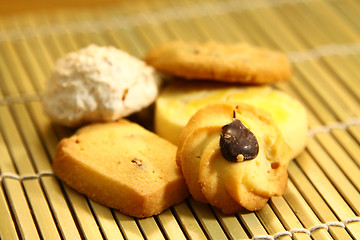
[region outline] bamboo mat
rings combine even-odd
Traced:
[[[360,41],[360,2],[356,0],[273,0],[237,1],[205,0],[167,1],[163,0],[143,1],[135,0],[130,3],[120,3],[116,6],[93,9],[62,10],[22,14],[0,18],[0,239],[216,239],[360,239]],[[55,60],[66,53],[94,43],[100,45],[113,45],[140,58],[153,46],[174,39],[189,41],[202,41],[213,40],[227,43],[246,41],[257,45],[278,49],[288,54],[294,68],[294,74],[290,83],[277,84],[273,86],[299,98],[308,109],[309,119],[308,145],[304,153],[292,161],[288,168],[289,176],[288,188],[282,197],[272,198],[262,210],[248,214],[224,215],[211,206],[189,199],[157,216],[144,219],[135,219],[98,204],[79,194],[64,184],[55,177],[50,166],[58,140],[73,133],[68,129],[52,124],[42,111],[40,99],[46,80],[52,69]]]

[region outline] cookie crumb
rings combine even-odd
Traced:
[[[126,89],[124,89],[122,97],[122,101],[125,101],[127,95],[129,90],[127,87]]]
[[[136,165],[140,167],[143,166],[143,163],[141,159],[140,159],[135,158],[131,160],[131,162],[136,164]]]
[[[280,163],[278,162],[273,162],[272,164],[271,162],[271,167],[272,169],[276,169],[280,167]]]

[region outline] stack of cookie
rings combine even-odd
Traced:
[[[75,52],[68,53],[56,63],[54,70],[47,83],[47,87],[42,99],[45,111],[54,122],[69,127],[81,127],[72,137],[63,139],[59,142],[53,162],[54,173],[62,180],[73,188],[92,199],[109,207],[119,209],[122,213],[136,217],[146,217],[158,214],[172,205],[182,202],[189,194],[184,178],[179,168],[176,164],[175,159],[177,149],[175,145],[147,130],[138,124],[122,119],[147,107],[154,102],[158,94],[161,80],[156,70],[142,61],[114,47],[99,47],[94,44]]]
[[[283,53],[253,46],[244,43],[227,45],[217,43],[193,44],[178,42],[173,42],[161,46],[150,51],[144,60],[159,71],[177,78],[166,87],[157,98],[155,108],[155,133],[177,145],[177,164],[181,169],[191,194],[196,200],[209,203],[219,208],[226,213],[233,213],[245,209],[253,211],[262,208],[271,196],[281,196],[285,190],[287,181],[287,166],[290,160],[302,152],[306,144],[307,134],[307,115],[304,106],[292,97],[269,86],[272,83],[289,81],[292,73],[290,62]],[[256,138],[257,154],[250,159],[245,158],[252,147],[252,141],[245,132],[237,135],[241,127],[251,131]],[[240,120],[236,128],[232,123],[235,119]],[[229,132],[223,131],[230,128]]]
[[[83,126],[71,137],[60,141],[53,164],[57,176],[78,191],[107,206],[115,208],[128,215],[138,217],[147,217],[161,212],[165,209],[184,200],[190,193],[196,200],[208,203],[219,208],[225,213],[233,213],[245,209],[253,211],[262,208],[271,196],[280,196],[286,188],[288,162],[304,149],[306,141],[307,120],[305,108],[299,102],[282,92],[271,88],[270,83],[289,80],[291,76],[291,66],[285,55],[276,51],[256,47],[246,44],[225,45],[217,43],[195,44],[172,42],[155,48],[148,52],[143,61],[134,58],[114,48],[102,48],[93,46],[68,55],[58,62],[44,95],[44,105],[48,114],[55,122],[68,126]],[[154,125],[155,134],[135,123],[123,119],[155,102]],[[160,73],[175,77],[160,90]]]

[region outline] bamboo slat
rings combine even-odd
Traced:
[[[336,215],[340,219],[347,218],[344,216],[348,216],[352,217],[355,216],[351,209],[333,186],[332,184],[318,166],[312,161],[311,162],[310,156],[306,154],[302,154],[297,162],[306,175],[312,182],[321,195],[326,201],[330,208]],[[354,229],[350,229],[350,231],[354,231],[354,235],[358,235],[359,231],[358,226],[354,225]],[[334,177],[338,177],[342,175],[332,175]],[[342,189],[339,189],[340,192]],[[340,188],[343,186],[339,186]]]
[[[157,219],[160,225],[162,226],[165,233],[165,236],[170,239],[185,239],[185,236],[180,227],[175,217],[172,213],[170,209],[168,209],[160,215],[159,215]]]
[[[349,133],[343,130],[338,129],[334,129],[333,131],[332,129],[332,133],[336,139],[341,145],[341,146],[346,152],[353,160],[359,167],[360,165],[360,149],[359,144],[356,143]]]
[[[34,92],[39,92],[44,89],[45,77],[43,70],[40,70],[41,66],[40,65],[42,61],[37,60],[35,55],[31,53],[32,46],[28,45],[28,43],[23,40],[19,40],[14,44],[12,44],[11,48],[11,52],[14,56],[18,56],[18,61],[19,61],[17,65],[21,64],[24,72],[29,79]],[[34,93],[29,91],[32,90],[30,86],[26,86],[19,81],[18,86],[22,88],[22,92],[27,92]],[[22,79],[17,79],[20,80]]]
[[[23,13],[17,15],[0,17],[0,239],[255,239],[360,239],[360,92],[360,3],[355,0],[283,0],[279,1],[269,0],[215,0],[177,1],[157,0],[151,1],[135,0],[130,3],[119,1],[118,5],[109,7],[65,9]],[[143,219],[132,218],[94,202],[57,179],[52,170],[52,158],[59,140],[74,133],[74,129],[69,129],[52,123],[42,110],[41,96],[56,60],[68,52],[77,50],[90,44],[115,46],[139,58],[156,45],[177,39],[187,41],[215,41],[230,43],[245,41],[257,45],[281,50],[288,56],[293,66],[293,77],[289,83],[278,83],[273,86],[300,100],[307,108],[309,119],[308,143],[305,151],[291,162],[288,168],[289,180],[287,189],[283,196],[272,198],[264,208],[258,211],[243,214],[225,215],[216,208],[190,198],[157,216]]]
[[[291,181],[289,181],[289,184],[284,196],[285,201],[288,203],[292,210],[296,215],[299,220],[305,228],[309,229],[313,226],[321,224],[321,223],[317,217],[309,206],[298,191],[297,190]],[[312,233],[314,237],[314,238],[325,239],[331,239],[331,237],[326,229],[320,229]]]
[[[359,214],[358,205],[360,202],[359,196],[360,197],[359,193],[346,177],[345,175],[338,167],[330,158],[325,151],[320,148],[319,144],[312,139],[309,139],[309,144],[308,148],[310,153],[313,154],[314,159],[317,163],[323,170],[326,175],[327,173],[327,179],[331,181],[333,186],[336,187],[339,192],[343,194],[343,196],[347,201],[353,208],[353,210]],[[335,195],[330,199],[335,200]],[[331,193],[330,189],[328,189],[328,193]]]
[[[356,164],[348,155],[338,143],[328,134],[320,133],[322,134],[317,134],[316,138],[317,138],[322,145],[322,146],[329,154],[337,165],[352,183],[357,190],[360,191],[360,184],[358,180],[360,179],[360,170]],[[359,201],[360,203],[360,198]]]
[[[214,209],[216,216],[221,224],[223,228],[226,232],[230,239],[245,239],[247,238],[247,234],[246,232],[239,221],[238,220],[236,216],[226,215],[221,212],[217,209]]]
[[[102,231],[105,238],[108,239],[123,239],[120,229],[119,229],[115,220],[113,217],[111,209],[104,207],[104,206],[92,201],[89,202],[91,202],[91,206],[98,223]]]
[[[35,172],[30,159],[27,153],[26,149],[12,117],[8,107],[2,105],[0,108],[0,123],[2,124],[2,128],[3,136],[7,144],[10,155],[11,153],[12,160],[17,172],[22,175],[30,175],[35,173]]]
[[[40,239],[40,236],[37,230],[36,222],[32,215],[32,210],[28,204],[25,194],[20,182],[18,180],[9,178],[9,179],[5,178],[3,181],[4,188],[8,197],[13,215],[14,215],[13,220],[19,230],[19,238],[30,239]]]
[[[67,197],[71,203],[71,208],[72,208],[74,212],[75,218],[81,231],[83,235],[86,239],[100,239],[102,238],[102,234],[91,209],[88,203],[88,200],[82,195],[80,195],[68,186],[64,186],[65,191],[67,195]]]
[[[164,237],[161,232],[154,218],[156,217],[148,217],[150,218],[146,218],[140,219],[138,221],[139,225],[144,235],[151,239],[164,239]]]
[[[72,212],[67,203],[67,201],[63,194],[61,187],[55,177],[49,176],[43,176],[41,179],[44,187],[44,191],[48,200],[50,207],[58,226],[61,236],[66,239],[81,239],[79,231],[77,228],[76,221],[73,217]]]
[[[253,213],[241,214],[240,213],[238,217],[239,217],[248,231],[249,231],[252,236],[260,235],[267,235],[267,231],[266,230],[257,217],[255,213],[251,212]]]
[[[45,152],[39,137],[32,123],[31,118],[28,113],[25,105],[21,103],[16,103],[12,105],[12,109],[18,123],[18,129],[20,130],[26,146],[31,157],[33,163],[37,172],[51,172],[52,168],[50,163],[49,158]]]
[[[7,173],[8,174],[16,174],[16,170],[13,162],[12,161],[11,157],[9,152],[5,141],[1,133],[0,135],[0,152],[1,156],[0,161],[0,165],[1,173],[3,174]]]
[[[115,216],[119,224],[126,239],[143,239],[142,233],[141,232],[137,224],[136,220],[135,220],[132,218],[124,215],[116,211],[115,214]]]
[[[11,214],[11,210],[7,202],[6,195],[3,189],[1,187],[0,202],[0,208],[2,219],[2,224],[0,224],[0,236],[2,236],[14,239],[16,238],[17,234],[14,222],[13,222]],[[5,142],[1,134],[0,135],[0,164],[1,174],[8,173],[8,174],[13,173],[15,173],[15,169],[11,161],[11,157],[6,147]],[[2,176],[0,179],[3,180]]]
[[[208,205],[196,201],[192,199],[190,199],[190,204],[196,216],[203,227],[205,232],[210,236],[212,236],[216,239],[226,239],[226,235],[225,233],[222,229],[213,213]]]
[[[53,219],[52,215],[39,182],[38,179],[31,179],[27,180],[23,180],[23,185],[27,195],[28,201],[32,210],[33,216],[36,220],[39,234],[45,239],[60,239],[60,236],[57,230],[56,224]]]
[[[317,216],[321,222],[334,222],[338,220],[336,216],[328,206],[327,204],[320,194],[302,172],[300,168],[293,161],[289,166],[288,171],[289,169],[290,176],[293,183],[306,201],[309,206],[314,212]],[[345,239],[350,237],[343,228],[330,228],[329,231],[332,236],[336,239]],[[297,177],[291,177],[295,175]],[[302,158],[298,160],[301,161]]]
[[[274,197],[273,199],[272,197],[270,204],[272,207],[277,216],[282,222],[284,225],[286,229],[300,229],[304,228],[304,227],[286,202],[284,198],[280,197]],[[296,236],[296,238],[301,239],[311,239],[309,235],[307,233],[303,232],[298,232]]]
[[[3,55],[0,59],[0,64],[2,71],[0,72],[1,76],[1,84],[3,95],[8,96],[17,96],[19,95],[19,91],[17,86],[16,85],[14,80],[13,79],[9,70],[11,69],[9,66],[9,64],[14,66],[15,65],[16,67],[16,64],[11,63],[11,59],[10,61],[7,57],[5,61],[5,59]],[[3,53],[5,52],[2,47],[1,52]],[[24,83],[24,85],[28,84],[30,83]]]
[[[4,239],[15,239],[17,238],[17,234],[14,222],[13,222],[10,209],[8,207],[7,203],[3,189],[1,189],[0,192],[0,216],[2,217],[0,227],[0,236],[3,236]]]
[[[274,235],[280,232],[282,232],[286,231],[286,230],[281,221],[273,210],[270,205],[266,205],[264,208],[257,212],[257,215],[259,219],[266,229],[269,234]],[[287,235],[285,235],[280,239],[291,239],[291,237]]]
[[[181,203],[183,204],[176,205],[174,208],[174,213],[178,220],[179,218],[179,223],[182,227],[184,230],[187,237],[191,239],[206,239],[206,236],[199,225],[196,219],[193,215],[191,211],[186,203]]]

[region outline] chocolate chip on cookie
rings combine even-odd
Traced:
[[[220,149],[223,156],[226,160],[233,162],[239,162],[254,159],[258,154],[259,150],[259,146],[256,138],[254,134],[250,130],[245,127],[239,119],[234,119],[231,123],[223,126],[222,131],[220,138]]]

